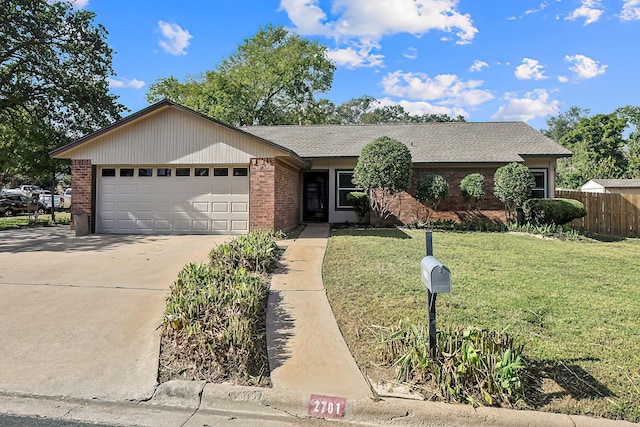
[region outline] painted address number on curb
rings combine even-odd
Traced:
[[[308,415],[313,417],[322,418],[344,418],[346,407],[346,399],[340,397],[317,395],[311,395],[309,400]]]

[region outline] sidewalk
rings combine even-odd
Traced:
[[[282,267],[272,278],[266,321],[268,353],[272,385],[275,390],[284,390],[357,399],[372,397],[370,389],[352,357],[339,329],[326,296],[322,278],[322,267],[329,229],[328,224],[312,224],[307,226],[297,240],[288,243]]]

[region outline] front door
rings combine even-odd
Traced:
[[[305,172],[303,180],[303,221],[308,222],[328,222],[329,182],[329,176],[328,172]]]

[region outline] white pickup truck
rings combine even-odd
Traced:
[[[67,188],[64,193],[63,193],[61,202],[63,210],[64,209],[70,209],[71,207],[72,193],[72,188]]]

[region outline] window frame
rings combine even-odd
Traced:
[[[216,177],[225,177],[229,176],[229,168],[227,167],[214,167],[213,170],[213,176]]]
[[[248,175],[248,168],[246,167],[234,167],[233,169],[232,176],[237,177],[247,177]]]
[[[529,170],[534,176],[535,180],[535,174],[542,174],[543,178],[543,187],[537,187],[534,182],[534,186],[532,189],[531,198],[549,198],[549,174],[547,168],[530,168]],[[543,197],[539,197],[534,195],[535,192],[540,192],[541,190],[543,194]]]
[[[189,167],[177,167],[175,176],[178,177],[190,177],[191,175],[191,168]],[[185,171],[187,172],[185,175]]]
[[[159,177],[171,177],[172,175],[172,168],[162,167],[158,167],[160,168],[156,168],[156,176]],[[162,174],[161,172],[162,170]]]
[[[120,168],[119,171],[119,177],[134,177],[135,175],[135,168]],[[126,174],[123,174],[124,171],[127,171]]]
[[[195,167],[194,170],[194,177],[209,177],[210,175],[210,169],[212,168],[206,167]],[[205,171],[206,169],[206,173],[198,173],[199,171],[201,172]]]
[[[335,169],[335,208],[337,212],[341,210],[345,211],[354,209],[353,204],[349,205],[344,205],[340,204],[340,195],[342,191],[355,192],[364,192],[365,190],[360,187],[355,187],[355,184],[352,183],[353,187],[342,187],[340,184],[340,176],[344,174],[351,174],[353,179],[354,169]]]
[[[102,168],[101,171],[101,177],[116,177],[116,168]]]
[[[145,177],[145,178],[149,177],[153,177],[153,168],[151,168],[139,167],[137,176],[140,177]],[[142,172],[145,171],[147,172]]]

